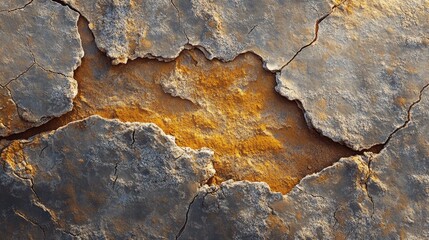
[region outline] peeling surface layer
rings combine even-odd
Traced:
[[[204,49],[208,58],[218,58],[229,62],[242,52],[253,52],[262,57],[268,69],[273,70],[278,70],[305,44],[311,42],[314,36],[314,30],[316,21],[329,12],[337,1],[321,0],[296,1],[292,0],[282,1],[271,0],[267,1],[251,0],[241,0],[237,1],[225,0],[219,1],[197,0],[160,0],[104,1],[65,0],[63,1],[76,9],[89,20],[91,29],[94,33],[98,47],[104,51],[112,58],[114,64],[126,63],[128,59],[134,59],[140,57],[154,57],[166,59],[171,59],[177,57],[179,53],[187,44]]]
[[[429,29],[429,0],[401,1],[369,0],[353,1],[345,2],[320,24],[319,38],[316,44],[304,49],[278,76],[277,91],[290,99],[297,99],[303,104],[308,122],[324,135],[336,141],[344,142],[355,150],[367,149],[376,144],[385,143],[391,133],[406,122],[409,108],[418,98],[420,90],[429,83]]]
[[[83,53],[77,27],[78,14],[67,7],[48,0],[34,0],[27,3],[21,3],[21,1],[1,1],[0,9],[8,9],[0,12],[0,42],[4,43],[0,49],[0,137],[23,131],[29,128],[43,124],[53,117],[58,117],[72,109],[72,101],[77,93],[77,87],[72,73],[80,64],[80,59]]]
[[[196,194],[198,187],[214,174],[211,162],[212,152],[207,149],[196,150],[178,147],[174,142],[174,138],[163,133],[159,128],[152,124],[124,123],[95,116],[79,122],[75,122],[51,133],[38,136],[29,141],[14,141],[1,154],[3,168],[0,172],[0,188],[3,192],[0,196],[0,226],[2,236],[20,236],[19,229],[31,238],[36,239],[45,234],[51,239],[58,238],[63,234],[83,238],[131,238],[137,236],[145,238],[173,238],[184,221],[188,205]]]

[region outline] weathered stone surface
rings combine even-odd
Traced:
[[[204,49],[208,59],[217,58],[228,61],[232,60],[241,53],[251,51],[262,57],[268,69],[277,70],[287,63],[301,47],[313,40],[316,21],[328,13],[337,1],[325,0],[291,1],[278,1],[274,0],[264,1],[255,0],[249,1],[242,0],[238,1],[225,0],[219,1],[195,0],[178,1],[174,0],[150,1],[135,0],[131,1],[105,1],[63,0],[79,11],[90,21],[90,26],[95,35],[97,46],[104,51],[113,59],[113,63],[126,63],[128,59],[134,59],[138,57],[158,57],[169,59],[177,57],[180,51],[188,44]]]
[[[19,239],[27,235],[37,239],[44,232],[49,239],[57,237],[59,233],[85,238],[174,238],[185,221],[186,212],[199,187],[215,174],[211,162],[212,152],[207,149],[196,150],[178,147],[171,136],[165,134],[153,124],[123,123],[113,120],[107,120],[95,116],[84,120],[72,123],[51,133],[38,136],[28,141],[13,141],[3,151],[1,157],[3,163],[0,186],[1,192],[0,236]]]
[[[74,73],[79,85],[79,93],[74,102],[74,108],[71,112],[49,122],[42,130],[54,130],[72,121],[97,114],[106,118],[116,118],[126,121],[155,123],[167,133],[175,136],[178,145],[196,148],[208,147],[214,151],[214,166],[217,171],[216,182],[230,179],[267,182],[272,189],[286,194],[304,176],[319,171],[337,161],[342,157],[354,155],[354,151],[323,137],[308,128],[302,113],[297,104],[279,95],[275,90],[275,75],[263,69],[259,58],[253,54],[243,54],[227,64],[217,60],[208,61],[199,50],[183,51],[176,60],[167,63],[154,60],[137,59],[124,65],[112,66],[109,59],[97,49],[92,35],[84,20],[78,22],[85,54],[82,64]]]
[[[246,238],[259,239],[347,239],[425,239],[429,237],[429,137],[427,133],[429,129],[429,93],[425,92],[421,100],[411,111],[412,121],[405,127],[397,132],[380,154],[365,153],[365,155],[346,158],[316,174],[306,177],[290,192],[284,196],[270,192],[267,184],[244,182],[224,182],[218,187],[206,187],[201,189],[188,214],[188,221],[181,235],[185,239],[242,239]]]
[[[336,141],[344,142],[355,149],[366,149],[377,144],[384,143],[392,132],[406,122],[408,108],[418,97],[420,91],[429,81],[429,31],[429,1],[425,0],[402,1],[372,0],[363,1],[347,1],[320,24],[319,35],[317,43],[303,50],[279,75],[277,91],[290,99],[296,99],[302,102],[308,122],[324,135]]]
[[[25,7],[29,4],[34,0],[4,0],[0,5],[0,12],[10,12],[18,10]]]
[[[83,55],[77,27],[78,14],[69,8],[49,0],[34,0],[23,4],[19,1],[1,1],[0,9],[8,9],[0,12],[0,42],[9,44],[1,44],[0,53],[0,137],[23,131],[29,128],[43,124],[53,117],[57,117],[71,110],[72,106],[72,101],[77,92],[76,83],[73,77],[73,72],[80,64],[80,59]]]
[[[81,37],[76,30],[77,13],[53,1],[42,0],[0,2],[0,40],[13,43],[0,47],[0,136],[33,128],[24,133],[0,139],[0,239],[324,239],[429,239],[429,138],[428,31],[429,0],[395,1],[380,0],[346,1],[329,16],[323,19],[339,1],[319,0],[291,1],[207,1],[201,0],[169,1],[65,0],[88,18],[99,48],[106,52],[114,61],[99,51],[85,21],[79,21]],[[321,136],[308,127],[298,105],[275,93],[275,74],[261,68],[262,60],[268,69],[279,69],[288,62],[277,77],[277,91],[285,96],[302,102],[308,123],[324,134],[355,149],[365,149],[380,143],[384,144],[365,153],[354,151]],[[322,20],[318,41],[313,46],[315,24]],[[82,56],[80,36],[86,53],[81,66],[73,73]],[[159,58],[170,62],[145,59],[127,60],[140,57]],[[79,86],[79,92],[70,111],[77,89],[74,74]],[[192,45],[202,50],[182,50]],[[34,128],[54,117],[58,117],[39,128]],[[47,130],[54,131],[21,140]]]
[[[271,206],[274,202],[281,201],[282,197],[281,193],[272,193],[266,183],[244,182],[225,181],[218,187],[205,187],[201,188],[189,211],[187,223],[178,236],[178,239],[276,239],[274,234],[270,234],[275,229],[283,233],[286,233],[285,229],[277,223],[278,217],[274,216]]]

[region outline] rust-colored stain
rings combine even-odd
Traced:
[[[295,102],[289,101],[275,92],[275,75],[263,69],[261,60],[253,54],[243,54],[227,64],[217,60],[208,61],[201,52],[196,50],[184,51],[176,60],[169,62],[161,62],[157,60],[141,59],[130,61],[125,65],[112,66],[110,60],[98,50],[85,20],[81,18],[78,24],[85,52],[82,64],[75,72],[75,78],[79,84],[79,93],[75,100],[73,111],[44,125],[42,130],[53,130],[70,122],[95,114],[108,118],[117,118],[123,121],[152,122],[158,125],[168,134],[174,135],[179,145],[194,148],[210,147],[215,153],[214,165],[217,172],[215,179],[210,179],[211,184],[229,179],[267,182],[273,190],[286,193],[306,175],[317,172],[344,157],[357,153],[320,135],[307,127],[303,114]],[[179,83],[172,88],[170,82]],[[25,134],[32,135],[31,130]]]
[[[9,143],[8,147],[3,150],[0,155],[0,162],[4,169],[7,166],[17,175],[22,178],[31,178],[35,173],[35,168],[31,164],[27,163],[24,155],[23,148],[23,143],[16,141]]]

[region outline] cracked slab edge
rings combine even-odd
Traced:
[[[18,239],[24,236],[38,237],[43,233],[50,239],[64,235],[85,238],[128,238],[134,236],[153,238],[173,238],[184,221],[188,206],[200,186],[213,176],[214,172],[211,160],[213,152],[207,149],[194,150],[177,146],[172,136],[166,135],[156,125],[148,123],[123,123],[116,120],[107,120],[95,115],[81,121],[73,122],[50,133],[39,135],[29,140],[9,142],[1,154],[3,165],[0,176],[2,193],[0,197],[2,203],[0,218],[2,233],[12,239]]]
[[[194,46],[204,51],[207,58],[211,59],[215,58],[230,61],[241,53],[252,52],[258,55],[264,60],[266,68],[270,70],[279,70],[285,63],[289,61],[300,48],[313,40],[316,21],[331,11],[331,8],[340,2],[336,0],[310,1],[301,2],[289,1],[270,1],[266,2],[256,1],[228,1],[212,2],[204,0],[196,0],[176,1],[172,0],[154,1],[143,1],[139,0],[127,2],[64,0],[64,2],[80,12],[90,23],[90,27],[94,34],[98,47],[113,59],[113,64],[126,63],[128,59],[143,58],[156,58],[166,60],[174,59],[185,47]]]
[[[185,239],[208,239],[212,236],[219,238],[234,238],[275,239],[287,237],[293,239],[315,238],[320,239],[357,239],[361,238],[382,239],[390,238],[423,239],[429,236],[427,216],[429,212],[429,180],[428,176],[429,164],[428,132],[429,126],[426,120],[429,115],[429,93],[423,92],[421,101],[411,110],[411,121],[394,135],[385,148],[378,154],[369,153],[343,159],[318,173],[307,176],[290,192],[284,196],[270,191],[268,185],[261,183],[239,182],[224,182],[220,187],[202,188],[190,211],[187,225],[181,236]]]
[[[409,109],[418,98],[419,93],[424,86],[429,83],[427,63],[429,42],[427,38],[427,22],[425,17],[429,11],[427,0],[401,1],[346,1],[320,24],[318,41],[306,48],[286,67],[278,74],[276,90],[282,95],[292,100],[297,100],[302,103],[308,123],[324,135],[338,142],[342,142],[356,150],[368,149],[375,145],[386,143],[390,135],[406,122]]]
[[[82,48],[79,34],[77,30],[77,22],[79,14],[67,7],[49,0],[33,0],[12,11],[0,11],[0,17],[4,23],[0,28],[0,37],[3,42],[14,42],[14,44],[8,44],[1,48],[0,67],[0,114],[0,136],[6,136],[24,131],[30,128],[38,126],[71,110],[73,103],[73,99],[77,93],[77,84],[73,77],[73,72],[80,64],[84,53]],[[7,2],[1,2],[1,8],[10,8]]]

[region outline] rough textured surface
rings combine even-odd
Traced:
[[[52,133],[41,135],[29,141],[14,141],[2,153],[3,167],[0,184],[2,192],[0,196],[1,212],[0,217],[1,235],[6,236],[20,236],[27,235],[37,239],[44,233],[51,238],[60,233],[85,238],[174,238],[184,222],[187,209],[197,191],[198,187],[215,173],[211,163],[212,151],[205,149],[196,151],[191,149],[178,147],[174,142],[174,138],[163,133],[159,128],[152,124],[122,123],[97,117],[93,117],[73,123]],[[24,232],[17,232],[20,228]]]
[[[306,177],[290,192],[284,196],[271,192],[266,184],[245,182],[224,182],[218,187],[202,187],[188,214],[188,221],[181,234],[182,239],[282,239],[286,237],[290,239],[427,239],[429,235],[429,224],[428,220],[429,208],[429,165],[428,138],[429,124],[426,120],[429,116],[429,95],[426,91],[421,100],[411,111],[412,120],[407,126],[397,132],[386,147],[380,154],[365,153],[365,155],[346,158],[316,174]]]
[[[337,161],[341,157],[355,155],[353,151],[322,137],[308,128],[302,113],[296,103],[287,100],[274,91],[275,75],[262,69],[261,60],[252,54],[241,55],[232,62],[226,63],[215,60],[209,62],[199,50],[184,51],[176,60],[166,63],[155,60],[147,60],[137,59],[124,65],[111,66],[110,60],[97,49],[92,36],[84,21],[78,21],[85,53],[82,64],[74,75],[79,85],[79,93],[75,100],[72,112],[50,122],[45,130],[53,130],[72,121],[97,114],[107,118],[118,118],[124,121],[151,122],[157,124],[168,134],[175,136],[179,145],[195,148],[208,147],[214,151],[214,165],[217,172],[215,181],[232,180],[266,181],[274,190],[286,193],[303,177],[311,173],[317,172]]]
[[[411,104],[417,100],[420,91],[429,81],[429,29],[429,1],[425,0],[403,1],[366,0],[362,1],[347,1],[320,24],[317,43],[303,50],[279,75],[277,91],[290,99],[297,99],[303,104],[308,122],[324,135],[338,141],[344,142],[355,149],[366,149],[386,141],[391,133],[407,121],[407,112]]]
[[[251,51],[262,57],[268,69],[277,70],[287,63],[302,46],[312,41],[314,37],[314,30],[316,21],[328,13],[337,1],[321,0],[296,1],[292,0],[282,1],[273,0],[265,1],[254,0],[248,1],[241,0],[237,1],[225,0],[219,1],[197,0],[162,0],[104,1],[64,0],[89,20],[91,29],[94,33],[98,47],[106,52],[108,56],[114,59],[113,63],[126,63],[128,59],[134,59],[138,57],[157,57],[167,59],[175,58],[184,47],[188,44],[204,49],[208,58],[218,58],[228,61],[233,59],[241,53]]]
[[[15,0],[13,1],[9,0],[5,0],[7,1],[3,1],[0,5],[0,12],[12,12],[21,9],[25,7],[29,4],[32,3],[33,0]]]
[[[21,4],[22,1],[1,1],[0,6],[0,35],[0,42],[4,43],[0,49],[0,137],[23,131],[29,128],[43,124],[53,117],[58,117],[72,109],[72,101],[77,93],[77,87],[72,73],[80,64],[80,59],[83,53],[77,29],[78,14],[67,7],[61,5],[48,0],[36,0]]]
[[[429,239],[429,133],[428,31],[429,1],[345,0],[265,1],[245,0],[97,1],[67,0],[68,6],[59,4],[60,0],[14,0],[0,3],[0,40],[7,42],[0,47],[0,239]],[[77,70],[82,54],[80,37],[86,54]],[[81,17],[76,26],[78,11],[89,20],[89,24]],[[336,142],[348,143],[349,148]]]

